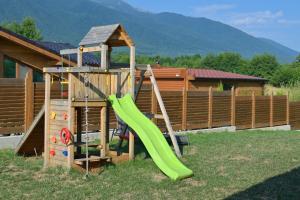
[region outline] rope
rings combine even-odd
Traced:
[[[89,137],[88,130],[88,90],[89,82],[89,78],[87,73],[85,73],[84,76],[85,92],[85,125],[86,141],[85,145],[86,147],[86,176],[88,176],[89,172],[89,166],[88,157],[89,159],[88,146]]]

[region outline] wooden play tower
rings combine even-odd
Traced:
[[[124,29],[120,24],[106,26],[94,27],[90,30],[80,43],[78,48],[74,49],[65,49],[60,52],[62,56],[67,57],[73,54],[77,54],[77,67],[48,67],[44,68],[45,78],[45,109],[44,152],[44,167],[53,166],[64,166],[68,168],[85,168],[88,174],[88,170],[94,166],[99,167],[101,163],[112,162],[119,160],[129,160],[134,158],[134,136],[130,131],[129,138],[128,153],[120,154],[109,149],[109,103],[107,99],[110,95],[115,94],[120,97],[128,93],[135,99],[137,92],[135,89],[136,80],[135,79],[136,68],[138,68],[135,63],[135,45]],[[149,66],[139,66],[140,71],[147,72],[151,80],[158,101],[176,152],[179,157],[180,155],[178,145],[174,136],[172,128],[161,98],[151,67]],[[89,133],[88,110],[93,107],[99,109],[100,121],[100,144],[89,144]],[[130,49],[130,67],[125,68],[112,66],[110,60],[112,49],[115,47],[123,47],[126,46]],[[62,84],[67,84],[67,98],[55,99],[51,99],[51,87],[53,79],[59,79]],[[100,52],[101,60],[101,65],[98,67],[83,65],[83,53]],[[96,148],[100,153],[95,154],[89,153],[89,148]],[[82,110],[85,114],[83,120],[81,117]],[[141,86],[142,82],[140,79],[137,88]]]
[[[93,27],[79,44],[79,48],[62,50],[61,56],[77,54],[78,67],[50,67],[44,68],[45,78],[45,110],[44,167],[60,165],[68,167],[83,166],[87,163],[95,162],[96,163],[110,161],[115,154],[109,151],[108,140],[109,135],[108,118],[108,104],[107,97],[112,94],[122,95],[126,93],[134,94],[135,78],[135,47],[133,42],[120,24],[105,26]],[[92,107],[99,108],[100,122],[100,144],[92,145],[88,144],[88,109]],[[130,48],[130,68],[110,67],[110,55],[113,47],[121,47],[126,46]],[[60,77],[64,79],[68,86],[68,99],[50,99],[51,81],[54,77]],[[82,61],[83,53],[88,52],[101,52],[101,66],[97,67],[83,66]],[[130,133],[128,159],[133,159],[134,153],[134,137]],[[89,148],[96,147],[101,150],[99,155],[88,154],[86,148],[84,153],[82,146]],[[81,111],[85,112],[85,119],[80,119]],[[82,138],[82,132],[85,133],[85,138]],[[81,121],[85,121],[84,128]]]

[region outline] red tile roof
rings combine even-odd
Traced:
[[[266,81],[266,79],[258,77],[245,75],[233,73],[221,71],[208,69],[188,69],[188,75],[197,78],[217,79],[226,79],[245,80],[262,81]]]

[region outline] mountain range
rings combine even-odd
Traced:
[[[179,14],[166,12],[162,13],[154,13],[138,10],[122,0],[8,0],[0,0],[0,22],[9,21],[20,21],[26,16],[32,16],[36,21],[38,26],[41,30],[45,40],[60,42],[67,42],[77,46],[78,43],[88,31],[93,26],[121,23],[135,42],[138,54],[176,56],[180,55],[218,53],[227,51],[236,52],[247,58],[257,54],[268,53],[276,56],[282,62],[292,62],[299,53],[274,41],[267,39],[254,37],[240,30],[220,22],[215,21],[205,18],[199,18],[184,16]]]

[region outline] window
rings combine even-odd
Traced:
[[[234,86],[233,85],[232,83],[223,83],[223,90],[225,91],[232,90],[230,89]]]
[[[4,61],[4,72],[3,77],[6,78],[15,78],[16,76],[16,72],[15,68],[16,64],[15,62],[9,59],[5,58]]]

